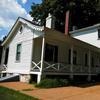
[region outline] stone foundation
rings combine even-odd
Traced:
[[[28,74],[20,74],[20,82],[22,82],[29,83],[30,79],[30,75]]]

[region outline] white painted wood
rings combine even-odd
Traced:
[[[44,30],[44,26],[39,26],[35,25],[30,21],[28,21],[23,18],[21,18],[19,17],[16,21],[14,25],[6,39],[2,44],[2,46],[7,45],[8,45],[11,40],[12,38],[13,40],[13,36],[16,34],[16,30],[19,30],[17,29],[19,25],[23,23],[25,25],[32,30],[36,30],[42,32]]]
[[[89,70],[89,73],[91,73],[91,51],[89,50],[88,56],[89,54],[88,59]]]
[[[42,42],[42,46],[41,59],[41,73],[43,68],[44,55],[44,51],[45,43],[45,39],[44,36]]]
[[[35,67],[41,67],[41,72],[32,72],[39,74],[38,79],[38,83],[41,79],[41,77],[43,65],[44,51],[45,43],[48,43],[53,45],[58,46],[58,61],[57,68],[54,69],[61,70],[60,69],[61,63],[68,63],[68,51],[71,45],[73,45],[71,49],[71,67],[70,71],[73,72],[73,47],[74,45],[74,49],[78,51],[78,64],[80,64],[76,66],[79,66],[75,69],[76,71],[80,70],[80,65],[84,65],[84,57],[83,59],[79,59],[83,57],[84,52],[87,52],[87,49],[91,48],[89,47],[91,46],[87,44],[79,41],[75,39],[68,37],[66,37],[62,34],[61,33],[54,30],[48,29],[45,28],[45,39],[43,36],[44,35],[44,33],[43,31],[35,30],[35,26],[32,30],[32,27],[26,26],[28,25],[23,24],[24,26],[23,32],[21,34],[18,30],[18,27],[20,27],[21,23],[16,26],[17,28],[15,28],[13,34],[16,34],[13,36],[14,35],[10,35],[13,37],[8,40],[9,44],[10,43],[9,47],[9,51],[8,66],[7,72],[12,73],[30,74],[30,70],[32,63],[32,59],[35,63]],[[17,62],[16,59],[16,48],[19,43],[23,44],[22,45],[21,52],[21,58],[20,62]],[[94,34],[97,31],[92,29],[91,34]],[[92,40],[89,37],[90,35],[88,35],[89,40],[90,41],[96,41],[92,38]],[[95,54],[95,52],[93,56],[97,59],[96,56],[99,54]],[[38,65],[38,64],[41,59],[41,66]],[[97,50],[97,48],[93,47],[92,50]],[[73,74],[71,74],[72,76],[70,77],[73,77]],[[34,45],[33,42],[33,38],[34,40]],[[32,49],[33,51],[33,56],[32,53]],[[75,35],[75,37],[77,36],[79,35]],[[36,29],[39,28],[38,26]],[[42,41],[42,36],[43,38],[43,40]],[[38,60],[36,59],[39,58]],[[95,63],[96,65],[96,60]],[[89,33],[85,33],[87,34]],[[92,37],[93,35],[91,35]],[[54,66],[52,67],[54,68]],[[76,67],[75,65],[74,67]],[[82,35],[83,37],[83,34]],[[85,40],[85,37],[84,38]],[[95,38],[96,40],[96,37]],[[81,38],[80,39],[81,41]],[[81,70],[82,72],[82,69]]]
[[[2,57],[1,62],[1,66],[2,68],[5,60],[6,48],[3,47]]]
[[[46,27],[51,28],[53,28],[54,30],[55,26],[55,17],[49,13],[48,17],[46,19]]]
[[[43,37],[42,41],[42,45],[41,58],[41,68],[40,71],[42,75],[43,66],[44,56],[44,52],[45,42],[45,38]],[[37,82],[38,84],[41,80],[42,76],[38,74]]]
[[[72,74],[70,76],[71,79],[73,79],[73,44],[71,47],[71,63],[70,70]]]
[[[95,46],[100,48],[100,39],[98,37],[98,28],[94,28],[90,29],[82,31],[76,32],[70,35],[73,37],[80,40]]]
[[[32,57],[33,55],[32,60],[33,61],[36,63],[37,63],[41,60],[41,56],[42,46],[42,38],[35,38],[34,41],[33,53]]]
[[[41,66],[40,68],[41,61],[40,61],[37,63],[36,64],[33,60],[32,63],[31,71],[34,71],[35,69],[35,68],[39,70],[40,73],[41,71]]]
[[[33,50],[34,46],[34,38],[32,42],[32,46],[31,57],[31,61],[30,70],[31,72],[32,64],[33,56],[33,52],[34,48]]]
[[[21,34],[18,30],[17,33],[14,37],[10,43],[9,48],[9,52],[8,63],[8,67],[7,72],[12,73],[19,73],[28,74],[30,72],[31,64],[32,47],[33,43],[33,34],[34,34],[32,30],[26,26],[25,25],[23,31]],[[20,43],[22,44],[21,53],[21,57],[20,62],[16,61],[16,54],[17,44],[18,44]]]
[[[88,63],[89,66],[88,71],[89,73],[88,77],[88,81],[91,81],[91,51],[89,50],[88,56],[89,54],[88,61],[89,65]]]
[[[37,38],[41,36],[41,38],[44,34],[44,32],[40,31],[34,30],[34,38]]]
[[[40,83],[41,79],[41,74],[38,74],[37,77],[37,83]]]

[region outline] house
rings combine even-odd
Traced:
[[[70,35],[75,38],[90,44],[95,46],[99,48],[100,48],[100,24],[96,24],[96,25],[91,26],[77,30],[70,32]]]
[[[2,52],[2,46],[1,45],[2,41],[0,41],[0,64],[1,66],[1,62]]]
[[[6,39],[2,44],[3,48],[3,53],[1,66],[1,75],[6,72],[7,76],[14,74],[19,74],[21,83],[22,82],[29,82],[30,78],[37,81],[37,83],[39,83],[41,79],[46,77],[49,76],[59,75],[63,77],[64,75],[68,76],[72,79],[76,76],[86,76],[88,80],[91,80],[91,77],[99,74],[100,72],[100,48],[94,45],[82,41],[78,39],[74,39],[77,37],[67,36],[59,32],[54,29],[54,24],[55,20],[54,19],[50,14],[46,20],[46,27],[33,24],[31,21],[19,17],[9,33]],[[5,60],[6,50],[9,49],[8,60],[6,64],[5,66],[4,64]],[[73,32],[69,33],[73,35]]]

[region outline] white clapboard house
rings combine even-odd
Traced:
[[[55,20],[52,15],[49,15],[46,20],[46,27],[33,24],[34,23],[30,21],[23,18],[18,18],[16,22],[9,33],[6,39],[2,44],[3,48],[2,61],[0,69],[1,73],[1,78],[17,74],[20,76],[20,81],[25,82],[29,82],[30,78],[37,79],[35,80],[39,83],[42,78],[44,78],[49,75],[55,75],[68,76],[72,79],[73,79],[75,75],[82,76],[87,76],[87,79],[90,80],[92,76],[100,74],[100,40],[99,42],[100,34],[100,28],[99,30],[100,25],[97,25],[82,29],[71,32],[66,36],[65,34],[55,30],[54,27],[55,23],[54,25]]]

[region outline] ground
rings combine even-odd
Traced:
[[[18,91],[12,90],[14,89],[9,89],[5,87],[0,86],[0,100],[40,100],[36,98],[34,98],[31,96],[27,95],[23,93],[21,93]]]
[[[40,98],[40,100],[100,100],[100,84],[97,84],[89,86],[78,86],[80,87],[76,86],[71,86],[58,88],[46,89],[40,89],[36,88],[32,85],[24,83],[18,82],[7,82],[3,83],[0,83],[0,86],[2,86],[10,88],[17,90],[18,90],[24,93],[35,97]]]

